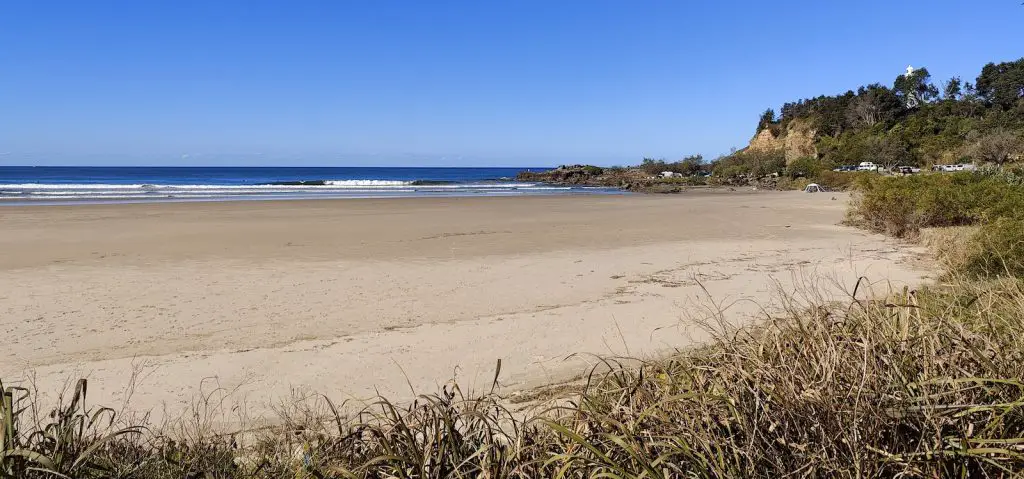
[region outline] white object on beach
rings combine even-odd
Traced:
[[[810,183],[805,187],[804,192],[811,193],[825,192],[824,191],[824,189],[819,185],[815,183]]]

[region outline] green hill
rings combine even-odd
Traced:
[[[841,94],[803,99],[784,104],[778,114],[771,108],[762,114],[754,137],[748,147],[716,161],[716,172],[726,176],[765,172],[765,166],[774,173],[784,173],[786,167],[799,162],[806,168],[827,169],[869,161],[887,167],[902,165],[928,166],[938,164],[975,162],[1001,164],[1019,160],[1024,148],[1024,57],[1015,61],[985,65],[973,83],[954,77],[937,85],[926,68],[912,69],[896,77],[892,85],[870,84]]]

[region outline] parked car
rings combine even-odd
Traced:
[[[911,166],[895,166],[892,171],[895,173],[906,175],[919,173],[921,171],[920,168]]]
[[[976,170],[976,166],[973,164],[949,164],[945,165],[934,165],[932,168],[933,171],[951,172],[964,171],[972,171]]]
[[[857,166],[857,171],[878,171],[878,166],[872,162],[862,162]]]
[[[857,171],[857,167],[853,165],[844,165],[836,168],[832,171],[841,172],[848,172]]]

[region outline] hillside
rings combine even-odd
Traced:
[[[762,155],[779,152],[788,166],[801,159],[817,159],[823,169],[869,161],[888,167],[899,164],[921,166],[968,162],[1001,164],[1018,159],[1024,139],[1024,57],[1016,61],[985,65],[973,83],[955,77],[935,85],[927,68],[911,69],[896,77],[892,85],[870,84],[838,95],[814,97],[784,104],[778,116],[771,108],[762,115],[755,134],[748,147],[738,154]]]

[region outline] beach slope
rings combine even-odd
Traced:
[[[649,356],[684,348],[707,337],[696,321],[724,309],[731,321],[757,320],[778,287],[792,291],[808,283],[824,284],[839,297],[862,276],[900,286],[921,280],[909,250],[893,241],[839,225],[848,200],[845,195],[781,192],[695,192],[672,196],[612,196],[224,202],[173,204],[132,204],[2,208],[0,214],[0,329],[5,339],[0,354],[0,376],[10,385],[35,381],[43,391],[52,391],[69,379],[89,376],[91,403],[120,403],[130,396],[132,409],[180,412],[202,392],[221,387],[257,414],[297,391],[317,391],[338,399],[368,399],[378,392],[398,399],[433,390],[455,377],[466,389],[489,390],[497,360],[502,360],[501,387],[507,394],[578,375],[596,355]]]

